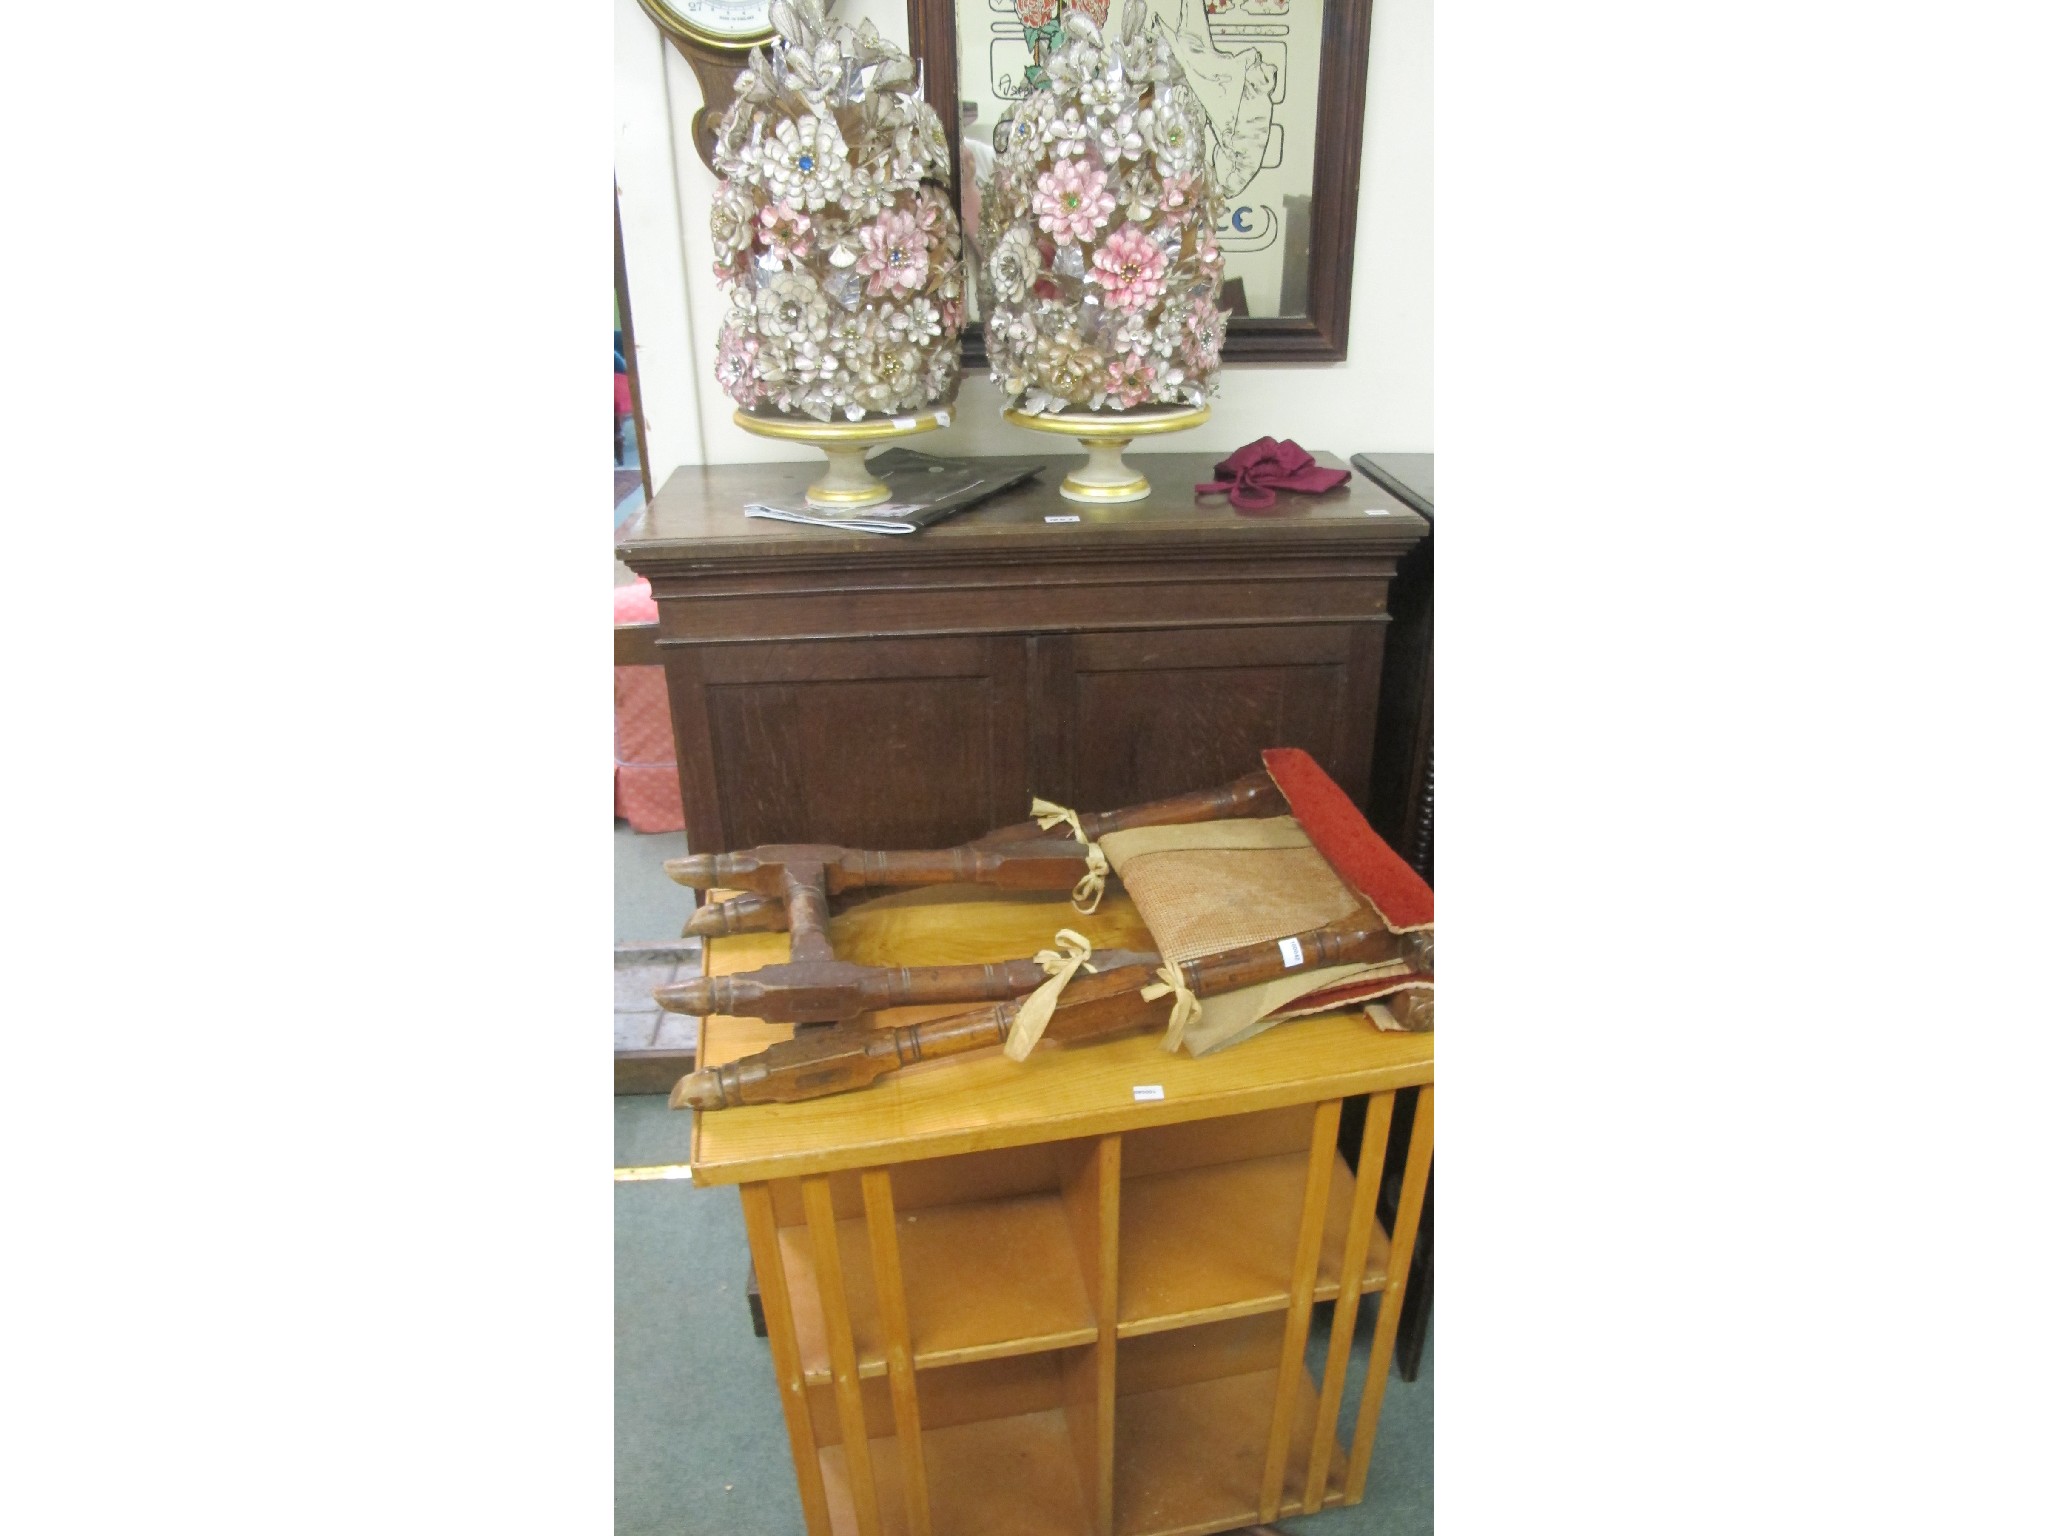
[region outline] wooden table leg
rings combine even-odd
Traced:
[[[1328,1479],[1352,1341],[1360,1306],[1363,1275],[1374,1230],[1378,1188],[1386,1150],[1394,1093],[1384,1092],[1370,1097],[1362,1140],[1345,1249],[1341,1263],[1339,1295],[1335,1305],[1311,1455],[1304,1486],[1303,1514],[1319,1513],[1327,1495]]]
[[[1361,1499],[1372,1455],[1377,1423],[1392,1356],[1392,1349],[1433,1149],[1433,1088],[1433,1084],[1417,1090],[1412,1128],[1407,1148],[1396,1222],[1392,1233],[1388,1284],[1381,1297],[1361,1403],[1346,1473],[1343,1502],[1352,1505]]]
[[[1335,1158],[1340,1101],[1332,1100],[1318,1105],[1311,1135],[1307,1182],[1290,1287],[1290,1298],[1278,1372],[1275,1407],[1271,1421],[1259,1510],[1262,1520],[1276,1518],[1281,1501],[1306,1342],[1314,1303],[1313,1296]]]
[[[750,1245],[757,1268],[764,1277],[763,1300],[769,1317],[771,1353],[782,1398],[801,1506],[809,1536],[832,1536],[832,1524],[822,1481],[786,1281],[782,1267],[771,1196],[766,1185],[757,1183],[741,1187],[742,1206]]]
[[[1396,1345],[1396,1366],[1403,1381],[1412,1383],[1417,1379],[1433,1305],[1433,1169],[1426,1189]]]

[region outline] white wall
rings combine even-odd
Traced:
[[[1227,365],[1210,422],[1170,440],[1172,449],[1224,452],[1268,433],[1345,456],[1357,450],[1433,451],[1433,177],[1432,0],[1374,0],[1371,34],[1348,359],[1331,365]],[[652,476],[656,486],[678,464],[812,457],[813,450],[752,437],[731,423],[732,408],[712,376],[713,352],[724,304],[711,275],[705,212],[716,180],[696,155],[687,128],[702,99],[694,74],[633,0],[616,0],[615,165]],[[918,438],[917,448],[937,453],[1044,453],[1045,439],[1000,420],[1001,397],[983,373],[964,380],[953,427]],[[908,22],[903,0],[841,0],[834,14],[854,25],[870,17],[884,36],[907,48]]]

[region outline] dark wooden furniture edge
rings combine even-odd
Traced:
[[[890,569],[957,568],[974,562],[991,569],[1007,566],[1099,565],[1105,553],[1143,560],[1149,566],[1235,559],[1241,536],[1185,523],[1134,529],[1094,528],[1085,546],[1053,529],[1047,536],[1025,528],[1005,539],[1003,549],[976,550],[972,542],[957,538],[904,548],[905,540],[821,533],[818,540],[779,542],[770,552],[751,547],[723,550],[713,541],[627,540],[616,545],[617,557],[639,575],[717,573],[840,573],[865,565]],[[1412,513],[1363,525],[1340,525],[1344,531],[1273,524],[1265,550],[1308,560],[1378,554],[1397,558],[1427,535],[1428,523]],[[887,551],[874,551],[875,542],[887,542]]]
[[[662,660],[657,647],[658,623],[639,623],[614,626],[614,666],[659,665]]]
[[[1366,452],[1351,454],[1349,462],[1357,472],[1419,514],[1433,520],[1433,504]]]

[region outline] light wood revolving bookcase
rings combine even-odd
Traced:
[[[1356,1012],[1293,1022],[1202,1061],[1162,1053],[1156,1032],[1064,1049],[1047,1043],[1022,1065],[994,1053],[922,1064],[839,1098],[702,1113],[693,1127],[692,1168],[698,1185],[739,1184],[808,1536],[1196,1536],[1356,1501],[1362,1496],[1432,1149],[1433,1037],[1381,1033]],[[1071,926],[1101,947],[1151,948],[1134,910],[1119,892],[1084,919],[1063,901],[942,888],[883,897],[833,919],[834,952],[865,964],[975,963],[1028,955]],[[1420,1088],[1392,1232],[1375,1219],[1395,1092]],[[721,1017],[704,1021],[699,1065],[719,1065],[789,1035],[792,1026]],[[1361,1296],[1381,1294],[1354,1435],[1340,1447],[1337,1423]],[[746,970],[787,958],[787,936],[760,933],[709,941],[707,972]],[[1340,1102],[1369,1095],[1356,1177],[1336,1149]],[[1326,1369],[1320,1382],[1305,1355],[1313,1305],[1336,1302]],[[878,1021],[897,1024],[955,1009],[893,1009]]]

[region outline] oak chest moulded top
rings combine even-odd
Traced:
[[[1221,493],[1197,497],[1193,486],[1213,478],[1215,456],[1180,453],[1130,455],[1155,488],[1146,501],[1116,506],[1082,506],[1058,494],[1064,457],[1021,456],[989,460],[992,467],[1029,462],[1046,464],[1035,479],[914,535],[891,536],[849,533],[745,517],[741,509],[749,501],[801,506],[803,489],[817,474],[811,461],[680,467],[670,475],[648,507],[621,530],[616,552],[628,567],[650,577],[778,572],[836,573],[958,565],[1049,564],[1129,558],[1196,562],[1263,557],[1361,555],[1396,557],[1428,534],[1427,522],[1360,475],[1322,497],[1280,491],[1274,508],[1255,514],[1239,513]],[[1319,464],[1350,468],[1331,454],[1317,453]]]

